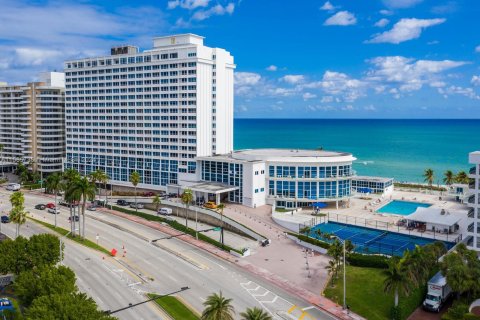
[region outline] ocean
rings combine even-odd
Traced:
[[[427,167],[434,170],[436,184],[442,183],[444,171],[448,170],[456,172],[462,170],[466,171],[471,167],[468,163],[468,153],[480,149],[480,120],[419,120],[311,119],[234,119],[234,150],[265,147],[280,148],[314,149],[321,147],[326,150],[344,151],[352,153],[357,159],[353,165],[358,175],[364,175],[392,177],[397,181],[405,181],[423,183],[422,174]]]

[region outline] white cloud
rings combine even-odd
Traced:
[[[320,101],[322,103],[329,103],[333,102],[334,99],[333,96],[323,96]]]
[[[311,99],[315,98],[318,96],[315,94],[313,94],[309,92],[305,92],[302,96],[302,97],[305,101]]]
[[[234,11],[235,7],[235,4],[231,2],[224,6],[220,5],[222,4],[218,4],[212,7],[207,10],[200,10],[194,13],[193,17],[192,15],[192,20],[202,21],[207,19],[211,17],[212,16],[221,16],[227,14],[231,15]]]
[[[404,18],[395,24],[391,30],[376,35],[370,40],[365,42],[370,43],[392,43],[397,44],[406,41],[418,38],[420,37],[422,31],[426,28],[440,24],[444,23],[447,19],[422,19],[410,18],[406,19]]]
[[[361,97],[365,95],[366,84],[362,81],[355,79],[350,78],[349,76],[343,73],[332,71],[326,71],[323,76],[321,81],[312,82],[300,85],[299,87],[303,89],[306,88],[310,89],[317,88],[322,90],[326,94],[331,96],[335,96],[341,99],[337,101],[343,101],[352,102]]]
[[[290,84],[297,84],[303,82],[305,79],[306,78],[302,75],[285,75],[284,77],[280,78],[280,80]]]
[[[258,83],[260,81],[261,77],[259,74],[250,72],[235,72],[234,77],[235,81],[235,85],[241,86],[246,85],[254,85]]]
[[[346,111],[351,111],[355,110],[354,106],[352,105],[347,105],[343,107],[342,106],[341,110]]]
[[[274,65],[271,65],[267,67],[266,70],[269,71],[277,71],[278,69],[278,67]]]
[[[384,27],[388,24],[389,24],[390,21],[388,19],[384,18],[383,18],[379,20],[374,24],[374,26],[379,27]]]
[[[412,7],[422,2],[424,0],[383,0],[383,3],[387,6],[391,8],[407,8]]]
[[[320,10],[331,11],[336,9],[336,7],[332,5],[329,1],[327,1],[319,8]]]
[[[480,45],[478,45],[475,49],[476,54],[477,53],[480,53]]]
[[[351,13],[347,11],[339,11],[324,22],[324,25],[329,26],[342,26],[355,25],[357,21],[356,17]]]
[[[389,16],[393,14],[393,11],[384,9],[379,11],[380,13],[380,14]]]
[[[326,106],[320,105],[309,105],[306,107],[308,111],[332,111],[336,110],[333,106],[327,105]]]
[[[446,99],[449,95],[457,94],[455,95],[462,95],[475,100],[480,100],[480,96],[476,94],[474,90],[471,88],[466,88],[458,86],[451,86],[447,88],[441,88],[437,89],[439,93],[443,95]]]
[[[185,9],[191,10],[200,7],[207,7],[209,4],[210,0],[175,0],[171,1],[168,1],[167,6],[168,9],[174,9],[178,7]]]
[[[368,105],[363,108],[363,109],[367,111],[376,111],[376,110],[375,106],[371,105]]]
[[[433,84],[440,85],[441,74],[445,71],[467,64],[463,61],[440,60],[442,61],[426,60],[416,60],[400,56],[388,56],[386,57],[378,57],[367,61],[372,64],[374,68],[368,71],[365,80],[371,82],[394,85],[398,85],[400,91],[407,92],[419,90],[426,84]],[[398,94],[397,88],[395,91],[390,90],[390,93]]]
[[[456,2],[454,1],[450,1],[445,4],[434,6],[431,10],[432,13],[437,14],[445,14],[452,13],[458,10],[458,6]]]
[[[32,48],[15,48],[16,58],[16,62],[21,65],[26,66],[37,66],[45,64],[47,61],[54,60],[62,56],[62,52],[55,50],[40,49]]]
[[[474,75],[471,80],[472,85],[476,86],[480,86],[480,76],[478,75]]]

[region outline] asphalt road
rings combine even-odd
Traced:
[[[79,288],[85,282],[84,288],[103,308],[112,309],[123,304],[118,301],[120,295],[131,302],[141,300],[135,290],[144,290],[150,292],[164,293],[177,290],[185,285],[192,288],[178,295],[194,309],[200,312],[206,297],[212,293],[222,291],[223,295],[233,299],[233,305],[238,314],[247,308],[256,306],[264,308],[278,319],[299,319],[302,315],[302,308],[307,310],[302,319],[334,319],[333,317],[308,304],[295,296],[276,287],[238,267],[177,239],[162,240],[157,243],[162,247],[153,246],[148,240],[161,238],[166,235],[153,229],[110,215],[99,212],[87,212],[86,227],[86,237],[94,241],[99,235],[99,244],[109,250],[115,248],[119,253],[118,263],[146,282],[135,285],[134,279],[127,281],[116,279],[114,288],[112,284],[118,273],[126,274],[125,271],[115,273],[114,265],[108,270],[103,266],[106,260],[102,260],[99,254],[89,249],[81,248],[77,245],[69,247],[66,251],[65,263],[74,269],[79,279]],[[53,224],[54,216],[48,212],[34,209],[34,204],[52,202],[52,199],[37,195],[25,194],[25,207],[36,218]],[[61,206],[60,213],[57,217],[58,225],[66,229],[71,229],[68,221],[69,209]],[[5,205],[10,192],[0,188],[0,196]],[[122,319],[140,319],[139,313],[123,314]],[[110,282],[99,281],[103,276],[91,275],[98,272],[104,275],[109,272]],[[148,309],[142,315],[143,319],[158,319],[159,315],[147,315]],[[28,228],[22,227],[21,233],[25,234],[27,228],[35,229],[30,222]],[[98,263],[95,268],[89,266],[98,258]],[[10,224],[9,228],[14,229],[14,225]],[[294,309],[288,316],[287,311]]]

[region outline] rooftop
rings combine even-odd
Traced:
[[[394,178],[383,177],[367,176],[357,176],[353,179],[355,180],[359,180],[375,182],[388,182],[394,180]]]
[[[431,207],[425,208],[419,207],[415,212],[405,217],[405,219],[413,221],[417,221],[427,223],[439,225],[449,226],[453,226],[461,220],[458,214],[453,215],[453,212],[441,208]]]

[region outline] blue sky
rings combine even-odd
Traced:
[[[480,118],[480,18],[480,2],[472,0],[334,0],[330,1],[219,0],[58,1],[24,1],[0,0],[0,81],[19,83],[33,80],[39,71],[63,69],[63,59],[107,54],[111,45],[130,43],[149,50],[153,36],[190,32],[205,36],[206,45],[225,48],[234,55],[237,66],[235,78],[235,117],[241,118]]]

